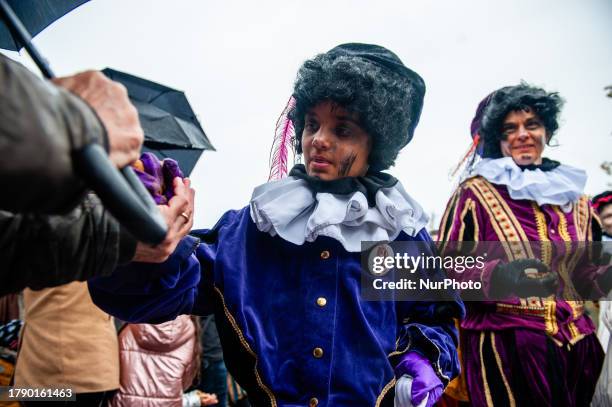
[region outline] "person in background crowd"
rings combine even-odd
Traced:
[[[183,396],[183,391],[189,387],[198,372],[201,354],[201,347],[199,343],[199,323],[195,317],[180,315],[176,319],[160,324],[126,324],[119,334],[119,344],[121,375],[120,388],[110,402],[110,407],[132,407],[147,406],[174,407],[212,405],[217,402],[216,395],[201,393],[191,393]]]
[[[612,257],[612,191],[605,191],[593,197],[592,202],[593,208],[597,211],[601,225],[602,233],[601,239],[602,241],[602,250],[607,258],[608,263]],[[604,350],[608,349],[610,335],[609,326],[612,326],[612,301],[602,300],[600,302],[599,323],[597,333],[599,339],[603,346]]]
[[[0,386],[9,386],[13,378],[21,329],[23,322],[21,318],[19,306],[19,296],[16,294],[11,294],[0,297]],[[10,403],[6,402],[1,406],[6,407],[19,407],[19,402]]]
[[[223,353],[214,315],[209,315],[201,318],[202,333],[201,338],[202,352],[202,356],[200,380],[196,387],[204,392],[216,394],[218,399],[217,407],[225,407],[227,404],[227,395],[228,391],[227,384],[227,370],[223,360]]]
[[[248,400],[248,396],[245,390],[241,388],[239,384],[228,374],[227,377],[228,401],[228,405],[231,407],[250,407],[251,405]]]
[[[441,223],[439,237],[443,247],[453,241],[488,242],[495,241],[508,242],[505,260],[488,261],[484,270],[474,269],[455,276],[467,280],[482,281],[490,296],[499,298],[502,291],[512,297],[506,301],[469,302],[465,319],[461,324],[461,348],[469,401],[472,406],[585,406],[589,404],[604,355],[595,334],[592,321],[585,315],[582,301],[568,301],[578,296],[568,296],[555,300],[541,299],[572,285],[558,279],[553,270],[564,270],[571,275],[577,263],[588,260],[584,251],[571,249],[571,242],[597,241],[600,230],[590,203],[583,190],[586,180],[586,172],[543,157],[543,153],[558,127],[558,116],[563,103],[559,95],[524,83],[496,90],[479,104],[471,126],[474,154],[468,166],[467,177],[451,197]],[[598,286],[607,269],[593,266],[584,269],[590,273],[586,281],[603,295],[607,288]],[[550,245],[541,245],[539,252],[530,242],[562,242],[554,247],[568,252],[552,254]],[[538,271],[538,278],[531,278],[528,271]]]
[[[92,407],[103,406],[109,393],[119,388],[119,358],[116,331],[111,317],[102,311],[92,303],[86,283],[82,282],[74,282],[62,286],[35,291],[28,289],[24,290],[24,305],[25,309],[24,326],[15,372],[14,381],[15,386],[45,388],[61,385],[69,387],[76,393],[76,402],[51,402],[29,401],[24,402],[26,406],[75,406]]]
[[[8,386],[13,376],[14,367],[16,360],[20,337],[20,333],[23,325],[23,321],[19,319],[15,319],[0,323],[0,361],[2,365],[0,369],[0,386]]]
[[[612,341],[610,341],[610,333],[612,329],[612,301],[609,293],[607,299],[600,301],[599,323],[597,335],[606,353],[602,370],[596,385],[595,392],[592,402],[593,406],[597,407],[601,406],[612,407]],[[612,222],[612,191],[606,191],[593,197],[592,203],[598,214],[602,227],[602,249],[607,255],[608,262],[612,265]]]
[[[597,210],[601,224],[602,228],[602,241],[612,241],[612,191],[606,191],[597,195],[592,199],[593,207]]]
[[[5,324],[11,321],[16,319],[20,319],[19,298],[19,294],[8,294],[0,297],[0,324]]]

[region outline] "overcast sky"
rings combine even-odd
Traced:
[[[587,170],[589,177],[586,193],[600,193],[612,180],[599,167],[601,162],[612,159],[612,99],[605,97],[604,86],[612,84],[612,1],[604,0],[404,1],[233,1],[91,0],[45,30],[35,40],[58,74],[65,75],[84,69],[112,67],[185,91],[207,134],[218,152],[205,152],[191,177],[197,190],[195,227],[211,227],[225,210],[246,205],[255,186],[267,181],[269,152],[276,120],[290,95],[296,71],[304,60],[344,42],[361,42],[381,44],[398,54],[405,64],[421,74],[428,85],[423,114],[413,140],[400,154],[396,166],[389,170],[438,221],[453,187],[448,175],[470,145],[469,125],[478,102],[492,90],[523,80],[559,92],[567,101],[556,138],[558,146],[544,151],[547,156]],[[30,66],[28,58],[10,54]]]

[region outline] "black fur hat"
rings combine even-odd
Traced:
[[[557,92],[548,93],[544,89],[532,86],[523,82],[519,85],[504,87],[494,92],[484,110],[479,132],[484,143],[482,157],[487,158],[498,158],[502,157],[500,142],[503,138],[502,126],[507,114],[513,111],[526,110],[532,111],[541,119],[546,131],[546,142],[548,143],[559,126],[558,117],[564,102]]]
[[[374,171],[383,170],[393,165],[398,153],[412,138],[422,110],[426,84],[418,74],[405,66],[396,54],[381,46],[367,44],[349,43],[340,45],[305,62],[299,70],[294,87],[293,95],[296,101],[296,107],[288,114],[295,126],[295,145],[297,153],[301,153],[301,139],[306,111],[319,103],[327,100],[338,104],[350,112],[358,115],[361,124],[372,138],[372,150],[369,157],[370,169]]]

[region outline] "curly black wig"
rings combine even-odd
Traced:
[[[380,46],[364,44],[344,44],[305,62],[299,70],[295,81],[293,95],[296,100],[296,107],[288,114],[295,127],[295,147],[298,154],[302,153],[301,138],[307,111],[323,101],[330,101],[357,115],[362,126],[372,138],[372,149],[368,159],[371,171],[381,171],[393,165],[399,152],[411,139],[420,116],[425,90],[425,84],[420,76],[403,65],[397,56],[390,51]]]
[[[484,142],[482,157],[487,158],[502,158],[500,143],[503,138],[502,126],[506,116],[513,111],[533,111],[542,122],[546,130],[546,143],[548,144],[558,128],[558,116],[564,103],[563,99],[555,92],[548,93],[544,89],[532,86],[522,82],[521,84],[502,88],[494,92],[484,111],[480,131],[481,138]]]

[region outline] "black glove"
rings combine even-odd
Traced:
[[[555,293],[558,286],[558,280],[556,274],[551,272],[547,265],[536,259],[519,259],[506,264],[499,264],[493,271],[491,277],[489,295],[490,299],[502,299],[514,295],[522,298],[533,297],[546,297]],[[536,269],[538,273],[525,273],[529,269]]]

